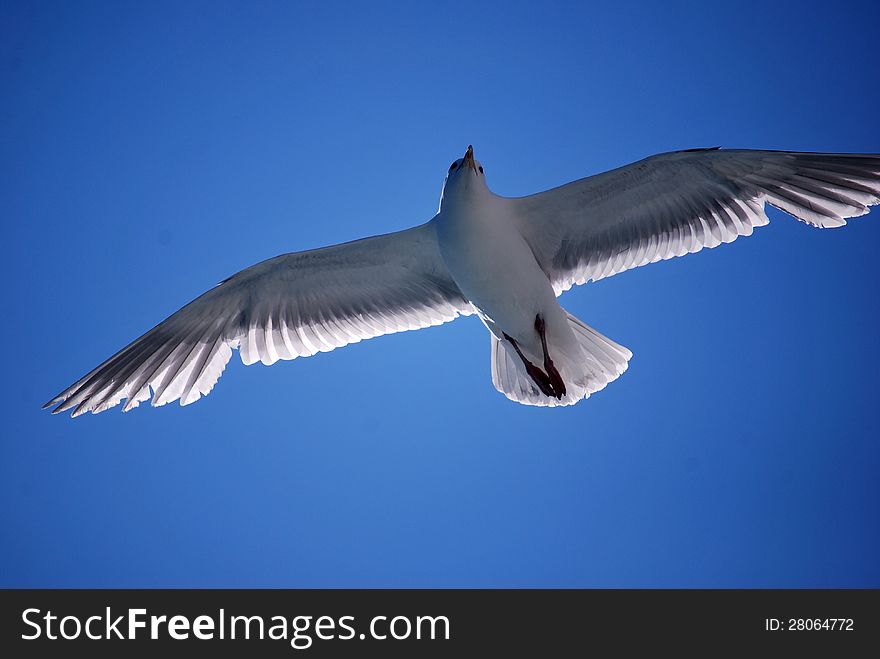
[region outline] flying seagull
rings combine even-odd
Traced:
[[[556,298],[574,285],[596,281],[629,269],[728,243],[768,223],[764,205],[769,204],[816,228],[838,227],[880,202],[880,154],[842,154],[747,150],[693,149],[662,154],[530,196],[510,199],[493,194],[486,184],[484,169],[469,146],[464,156],[451,164],[444,183],[438,213],[426,223],[406,230],[313,250],[286,254],[258,263],[224,280],[115,354],[45,404],[54,412],[99,413],[126,400],[124,412],[149,399],[154,407],[176,400],[187,406],[211,391],[236,347],[244,364],[272,363],[311,355],[384,334],[437,325],[476,313],[491,334],[491,376],[495,388],[516,403],[541,406],[571,405],[604,388],[626,370],[632,352],[563,310]]]

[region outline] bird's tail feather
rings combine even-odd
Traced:
[[[511,345],[492,336],[491,359],[492,380],[496,389],[510,399],[521,404],[537,406],[571,405],[602,389],[622,374],[627,368],[632,355],[631,351],[610,339],[571,315],[566,314],[580,353],[572,355],[551,349],[551,355],[566,383],[566,393],[560,400],[544,394],[526,371],[525,366]]]

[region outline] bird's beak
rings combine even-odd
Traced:
[[[464,159],[463,166],[472,168],[475,172],[477,171],[476,164],[474,158],[472,145],[469,145],[465,154]]]

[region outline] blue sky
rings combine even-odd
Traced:
[[[489,338],[477,319],[373,340],[309,359],[245,368],[235,356],[212,394],[196,404],[69,419],[39,411],[50,396],[217,281],[263,258],[411,226],[433,216],[447,166],[472,142],[492,188],[499,194],[524,195],[659,152],[701,146],[880,153],[875,3],[656,3],[400,3],[13,3],[0,1],[0,215],[3,219],[5,288],[3,426],[0,459],[0,586],[255,586],[880,587],[880,431],[877,418],[880,210],[839,230],[817,231],[771,210],[771,225],[731,245],[635,270],[565,294],[564,307],[636,353],[626,375],[573,409],[519,407],[495,392],[489,378]]]

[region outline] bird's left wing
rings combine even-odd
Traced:
[[[282,255],[254,265],[234,275],[185,306],[52,399],[44,407],[56,406],[52,413],[73,409],[73,417],[89,411],[99,413],[127,398],[126,411],[151,398],[154,407],[179,399],[184,406],[210,392],[226,365],[234,348],[240,349],[242,362],[271,364],[278,360],[312,355],[383,334],[437,325],[472,312],[471,304],[465,300],[449,274],[439,252],[434,221],[411,229],[320,249]]]
[[[518,226],[553,285],[557,295],[575,285],[604,278],[635,267],[716,246],[751,234],[754,228],[768,223],[763,207],[768,203],[817,228],[845,225],[845,219],[867,213],[869,206],[880,203],[880,155],[809,153],[768,151],[700,149],[660,154],[609,172],[579,180],[535,195],[510,200]]]

